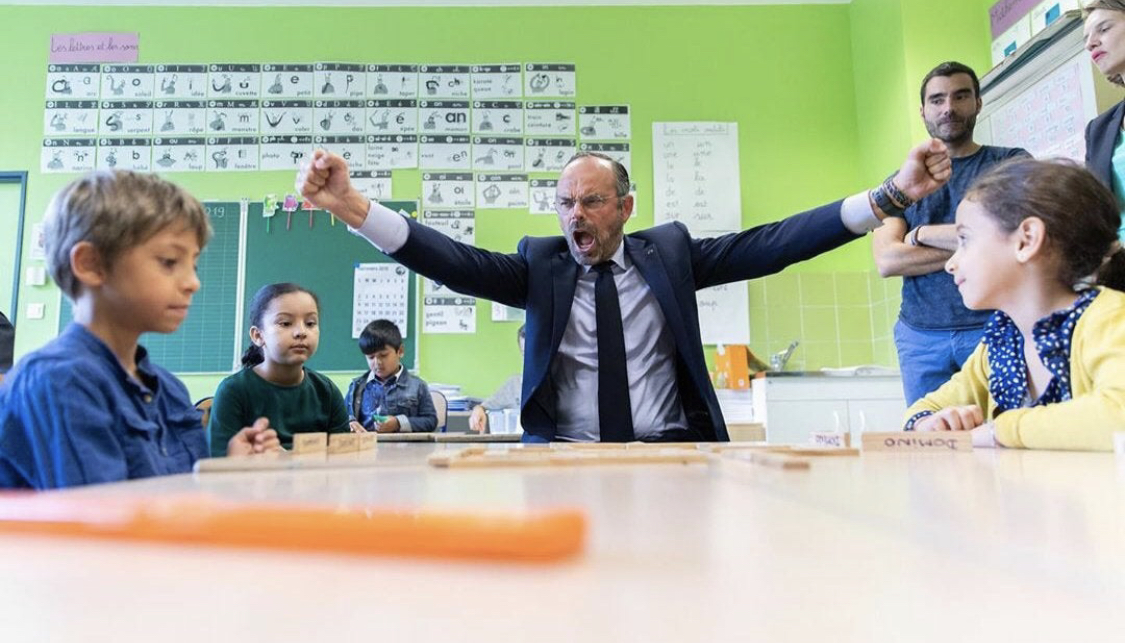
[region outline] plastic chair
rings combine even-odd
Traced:
[[[431,390],[430,393],[437,416],[437,424],[434,430],[436,432],[444,432],[446,428],[448,403],[444,394],[439,391]]]
[[[201,399],[195,403],[195,407],[202,412],[202,423],[205,429],[208,426],[210,413],[213,400],[213,396],[209,396]]]

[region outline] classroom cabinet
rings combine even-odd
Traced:
[[[752,380],[752,391],[755,420],[764,424],[767,442],[776,443],[804,443],[809,441],[811,433],[821,431],[849,431],[856,443],[862,431],[901,431],[902,418],[906,408],[899,376],[830,376],[819,373],[776,373]]]

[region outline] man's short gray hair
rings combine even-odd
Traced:
[[[627,169],[620,163],[604,153],[591,151],[585,151],[574,154],[563,167],[563,171],[571,164],[581,159],[590,157],[595,158],[609,162],[615,174],[616,192],[616,196],[623,197],[629,194],[631,185]]]
[[[80,285],[71,268],[70,253],[78,243],[85,241],[94,247],[104,268],[110,269],[123,253],[143,243],[171,225],[179,225],[195,232],[201,249],[211,237],[212,229],[202,204],[184,189],[155,175],[116,170],[91,172],[67,185],[54,196],[47,209],[44,224],[47,266],[53,279],[72,301],[79,295]]]

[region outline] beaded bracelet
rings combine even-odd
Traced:
[[[899,206],[904,210],[914,204],[914,200],[909,197],[893,183],[893,179],[898,173],[897,171],[888,176],[882,185],[888,196]]]
[[[887,216],[901,217],[904,213],[904,208],[901,208],[890,199],[882,185],[870,190],[871,198],[879,209]]]

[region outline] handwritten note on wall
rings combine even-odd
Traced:
[[[691,122],[653,123],[654,197],[655,224],[680,221],[696,234],[706,231],[725,231],[741,229],[741,205],[737,123]]]
[[[748,290],[745,282],[734,282],[697,291],[697,303],[700,317],[701,335],[704,344],[750,344],[750,336]]]
[[[139,54],[139,34],[135,32],[84,32],[82,33],[64,33],[52,34],[50,44],[49,61],[53,63],[117,62],[136,62]]]

